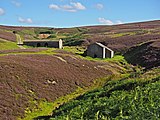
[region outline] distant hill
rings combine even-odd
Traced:
[[[119,25],[115,25],[109,26],[105,25],[95,26],[88,26],[69,28],[57,28],[37,27],[24,27],[4,26],[0,26],[0,38],[2,38],[6,39],[10,41],[16,41],[16,38],[12,31],[16,31],[19,35],[20,34],[23,39],[39,39],[39,34],[45,32],[51,33],[48,39],[63,39],[65,45],[73,46],[82,45],[86,46],[90,44],[91,43],[98,41],[103,43],[114,50],[114,51],[123,53],[129,49],[131,47],[144,42],[157,39],[160,39],[160,20],[155,20],[157,21],[152,21],[135,23],[131,23]]]

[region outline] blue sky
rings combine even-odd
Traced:
[[[126,23],[146,21],[153,20],[160,20],[160,0],[0,0],[0,24],[3,25],[7,25],[30,26],[39,26],[62,27],[67,27],[95,25],[110,25]]]

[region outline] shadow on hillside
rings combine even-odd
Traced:
[[[49,120],[51,116],[39,116],[37,117],[32,119],[35,120]]]
[[[124,55],[125,60],[129,63],[133,65],[138,65],[145,68],[145,69],[149,69],[160,66],[160,46],[159,48],[160,41],[158,40],[153,40],[155,41],[150,41],[142,44],[138,46],[131,47]]]

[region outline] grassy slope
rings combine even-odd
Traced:
[[[102,78],[96,79],[92,85],[88,87],[78,87],[76,91],[72,93],[65,96],[59,98],[55,101],[53,102],[41,101],[38,103],[39,105],[38,109],[33,107],[32,112],[26,109],[25,113],[25,118],[23,118],[23,120],[27,120],[32,119],[37,117],[39,119],[38,115],[39,116],[48,115],[52,113],[53,109],[55,109],[59,107],[59,106],[64,104],[65,103],[69,102],[70,100],[75,99],[75,98],[84,94],[89,91],[96,89],[102,86],[106,81],[111,77],[113,76],[109,76],[106,78]],[[132,71],[132,68],[127,69],[127,68],[124,67],[128,66],[129,68],[130,64],[129,66],[124,59],[122,56],[116,56],[113,58],[109,60],[110,59],[98,59],[94,60],[93,58],[87,58],[80,56],[76,56],[79,57],[82,59],[92,60],[96,61],[107,62],[111,65],[113,66],[116,65],[120,67],[118,68],[113,68],[113,71],[111,69],[111,71],[116,73],[116,74],[120,74],[120,72],[126,76],[129,74],[124,74],[128,71]],[[79,51],[76,51],[75,47],[69,48],[71,47],[68,47],[64,50],[68,51],[72,50],[73,53],[77,53]],[[117,65],[117,62],[122,62],[118,64],[120,65]],[[126,64],[128,65],[124,65],[126,66],[123,65]],[[122,74],[121,76],[123,76]]]
[[[113,80],[114,78],[106,83],[103,87],[87,93],[71,101],[66,104],[65,104],[58,109],[53,111],[53,116],[49,119],[53,120],[72,119],[103,119],[138,119],[136,120],[145,119],[158,119],[160,116],[160,98],[159,100],[160,92],[160,69],[155,69],[144,73],[137,73],[133,74],[128,77],[114,81]]]
[[[58,105],[60,105],[67,102],[72,99],[77,97],[78,96],[83,94],[88,91],[92,90],[102,85],[103,85],[106,80],[104,79],[99,80],[95,82],[96,83],[92,85],[94,86],[83,88],[78,88],[75,92],[68,95],[60,98],[55,101],[56,102],[52,102],[54,103],[41,100],[43,101],[30,101],[31,106],[30,106],[27,108],[26,108],[25,112],[27,116],[24,119],[26,120],[31,119],[38,116],[43,115],[47,115],[51,113],[54,107],[55,108],[60,106]],[[6,53],[2,53],[0,56],[4,56],[10,54],[8,55],[17,54],[23,54],[21,55],[27,54],[25,55],[32,54],[45,54],[49,55],[56,54],[52,51],[56,50],[51,48],[50,49],[39,51],[32,52],[32,51],[26,49],[26,51],[24,50],[10,51]],[[76,48],[78,47],[66,47],[65,50],[67,51],[71,51],[75,54],[76,53],[81,54],[80,50],[79,52],[80,47],[78,50]],[[124,61],[123,57],[120,59],[118,58],[120,57],[116,57],[112,59],[113,64],[115,60],[115,64],[117,64],[116,61],[119,60],[121,61],[122,58]],[[95,60],[92,58],[85,58],[81,56],[78,56],[84,59],[91,60]],[[38,104],[39,107],[37,108],[35,108],[34,104]],[[96,61],[102,61],[104,62],[104,60],[100,59],[96,59]],[[11,44],[13,42],[3,41],[4,42],[2,43],[7,42]],[[105,61],[108,61],[107,58]],[[114,59],[117,58],[119,59]],[[13,46],[12,48],[14,48]],[[9,45],[8,46],[9,48]]]
[[[15,42],[6,41],[2,39],[0,39],[0,50],[9,50],[18,49],[19,48]]]
[[[143,73],[141,77],[136,75],[140,73],[135,73],[137,74],[133,74],[128,78],[119,79],[120,81],[109,81],[106,86],[103,87],[98,89],[94,88],[96,90],[85,94],[84,96],[82,96],[77,100],[70,102],[64,106],[63,106],[58,110],[54,111],[56,114],[58,118],[51,118],[54,119],[62,119],[73,118],[77,116],[83,119],[86,117],[84,115],[89,118],[93,118],[97,119],[99,118],[103,119],[103,117],[108,118],[115,118],[115,116],[111,116],[116,114],[117,112],[117,118],[119,119],[121,118],[126,119],[132,117],[127,114],[127,116],[123,108],[126,105],[122,102],[136,102],[140,104],[142,108],[143,109],[138,109],[139,111],[143,111],[143,110],[147,109],[151,110],[147,107],[144,105],[150,105],[151,107],[155,107],[155,103],[151,103],[150,101],[147,103],[143,103],[143,99],[142,99],[142,103],[139,102],[141,97],[143,98],[144,97],[140,95],[142,94],[146,94],[142,91],[145,91],[149,93],[149,95],[147,94],[145,99],[153,99],[148,97],[151,93],[152,98],[156,98],[156,95],[152,92],[150,93],[153,89],[158,91],[158,89],[157,85],[159,85],[159,81],[154,83],[148,82],[150,83],[140,82],[138,81],[145,76],[144,75]],[[94,35],[94,29],[84,27],[84,28],[81,29],[75,28],[69,34],[69,31],[66,32],[60,29],[61,30],[56,30],[56,37],[60,39],[62,35],[65,40],[65,43],[68,44],[74,45],[79,44],[79,40],[77,44],[77,40],[82,39],[88,37],[92,36],[93,33]],[[117,30],[117,26],[115,26],[109,31],[107,31],[111,28],[105,27],[101,27],[104,29],[98,29],[103,31],[95,32],[97,36],[98,33],[109,35],[111,38],[115,38],[122,37],[127,35],[132,36],[130,35],[135,35],[135,33],[126,31],[119,33],[120,32],[115,30]],[[45,113],[49,113],[57,104],[49,103],[41,101],[43,102],[39,104],[42,109],[44,110],[37,110],[31,118],[35,116],[45,115]],[[35,28],[30,29],[30,27],[28,30],[18,31],[18,35],[19,33],[23,39],[24,35],[27,34],[27,38],[33,39],[37,39],[37,34],[35,34]],[[0,42],[0,49],[4,50],[9,49],[13,49],[18,48],[14,43],[8,42]],[[88,90],[93,90],[87,88],[87,90],[84,90],[82,93],[78,91],[77,96],[72,95],[72,94],[67,97],[62,98],[62,104],[67,101],[68,98],[74,98],[81,94],[83,94]],[[116,90],[117,86],[121,88],[125,87],[123,86],[128,86],[127,89],[129,89],[131,83],[131,86],[133,82],[134,88],[128,91],[124,89]],[[108,94],[109,89],[114,90],[110,92],[112,94],[108,97],[100,96],[97,96],[102,93]],[[121,60],[124,58],[121,56],[117,56],[114,58],[117,63],[117,64],[121,64],[119,60],[120,59]],[[148,75],[149,78],[145,78],[145,79],[150,81],[155,78],[156,78],[153,74],[153,76]],[[96,61],[108,61],[112,62],[112,60],[107,60],[96,59]],[[155,115],[156,108],[152,110],[154,112],[150,111],[149,110],[150,114],[154,113],[153,115]],[[106,107],[107,113],[100,110],[104,107],[105,108]],[[81,50],[76,49],[76,53],[81,54]],[[95,60],[95,59],[88,57],[83,59],[91,60]],[[50,54],[50,52],[48,52],[44,51],[44,54]],[[93,100],[88,97],[92,95],[93,99]],[[137,103],[132,106],[136,105],[135,109],[137,110]],[[72,107],[73,106],[72,110],[68,109],[68,107]],[[107,101],[106,106],[102,103],[104,102],[105,105],[105,101]],[[127,107],[133,105],[128,103]],[[64,111],[68,110],[68,112],[61,112],[63,109]],[[134,101],[136,95],[139,97],[135,100]],[[152,33],[154,33],[156,29],[153,29]],[[86,106],[82,103],[85,103],[89,106]],[[43,29],[48,31],[48,28]],[[40,52],[36,53],[39,54],[43,54]],[[26,54],[33,54],[31,53],[25,53]],[[78,105],[75,103],[74,102],[78,102]],[[123,79],[127,80],[123,82]],[[59,116],[60,113],[64,113]],[[157,35],[159,32],[159,30],[157,29],[158,30]],[[72,103],[76,105],[75,106],[73,105],[72,104]],[[25,110],[27,111],[25,112],[31,112],[29,111]],[[88,113],[92,113],[90,114],[88,116]],[[65,49],[68,51],[68,48]],[[158,76],[158,73],[155,74]],[[118,106],[113,106],[113,105],[117,105]],[[24,54],[24,53],[20,53],[20,54]],[[116,79],[112,78],[112,80]],[[151,85],[155,85],[155,87],[153,86]],[[86,113],[85,115],[85,111],[86,109]],[[126,24],[124,27],[127,26]],[[141,29],[143,28],[138,28]],[[149,34],[151,33],[146,33]],[[155,99],[158,100],[160,99]]]
[[[39,28],[33,27],[35,28],[29,27],[22,27],[0,26],[0,30],[7,34],[9,33],[5,31],[9,31],[11,34],[14,30],[15,31],[21,36],[22,40],[25,39],[39,39],[39,33],[45,33],[45,32],[51,35],[48,39],[58,39],[62,38],[63,40],[64,45],[76,46],[77,45],[87,45],[93,42],[98,41],[104,42],[111,48],[122,52],[125,49],[137,44],[137,43],[141,43],[151,39],[160,38],[160,24],[159,26],[160,21],[150,21],[148,22],[137,23],[120,25],[106,26],[92,26],[84,27],[64,28]],[[114,43],[118,43],[115,46]]]
[[[130,119],[134,118],[138,119],[142,119],[146,117],[144,114],[145,112],[149,117],[152,113],[153,115],[152,119],[156,119],[160,113],[157,113],[157,109],[158,109],[156,101],[160,103],[157,97],[160,91],[159,90],[160,69],[157,69],[142,73],[143,72],[139,69],[134,68],[135,72],[131,73],[125,71],[125,69],[129,69],[129,65],[125,61],[123,56],[116,56],[111,59],[95,59],[88,57],[81,57],[82,59],[98,61],[113,63],[117,63],[119,66],[124,67],[124,71],[123,75],[114,76],[107,78],[101,79],[94,85],[88,88],[81,88],[74,92],[66,96],[62,97],[58,99],[54,102],[50,103],[42,101],[39,105],[39,109],[35,110],[32,112],[28,111],[26,115],[25,120],[30,119],[37,117],[37,119],[46,118],[51,116],[42,116],[45,115],[51,114],[51,111],[54,110],[53,114],[54,116],[49,119],[107,119],[111,119],[115,118],[120,119]],[[80,53],[75,47],[68,47],[64,49],[67,51],[71,51],[74,53]],[[55,110],[55,109],[59,107],[61,105],[60,109]],[[137,107],[140,103],[141,107]],[[155,98],[154,101],[150,99]],[[140,111],[142,115],[139,116]],[[71,101],[71,99],[75,99]],[[64,105],[62,104],[67,103]]]

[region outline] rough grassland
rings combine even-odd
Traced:
[[[7,40],[0,39],[0,50],[8,50],[19,49],[19,48],[15,42],[5,41]]]
[[[112,119],[119,120],[129,119],[130,120],[134,119],[136,120],[140,120],[144,119],[149,120],[153,119],[154,120],[158,120],[160,117],[160,98],[159,100],[160,92],[160,69],[155,69],[142,73],[136,73],[132,74],[128,77],[124,77],[124,78],[118,80],[118,81],[113,78],[105,83],[103,87],[96,89],[93,91],[88,92],[81,96],[80,96],[73,100],[63,105],[59,108],[53,111],[53,115],[52,116],[48,116],[48,119],[53,120],[62,120],[67,119],[72,120],[76,119],[89,120],[108,120]],[[44,117],[39,117],[39,120],[43,120],[46,118]]]
[[[93,26],[69,28],[49,28],[0,26],[0,106],[0,119],[6,120],[23,119],[27,120],[36,119],[54,119],[58,120],[71,119],[92,119],[135,119],[139,120],[144,119],[160,119],[160,105],[159,96],[160,91],[159,82],[160,71],[158,66],[160,66],[159,61],[160,31],[160,20],[154,21],[137,23],[120,25],[106,26]],[[69,45],[73,47],[64,47],[64,50],[49,49],[43,48],[29,48],[25,46],[28,49],[17,49],[16,41],[16,36],[14,33],[18,34],[23,39],[39,39],[38,37],[40,33],[50,34],[49,39],[58,39],[62,38],[65,45]],[[114,58],[105,60],[96,58],[96,59],[81,56],[87,45],[96,41],[101,42],[114,50],[116,54]],[[124,52],[128,51],[128,59],[125,60],[122,55]],[[132,66],[137,64],[144,67],[150,66],[147,71],[138,66]],[[152,44],[143,44],[145,41]],[[153,40],[157,42],[151,43]],[[130,64],[126,63],[130,60]]]
[[[121,69],[124,67],[118,67],[117,62],[111,64],[106,62],[97,62],[93,61],[83,60],[73,55],[65,53],[61,53],[51,54],[49,50],[49,55],[41,54],[32,54],[30,55],[26,53],[24,54],[12,54],[8,55],[0,56],[0,83],[1,81],[0,98],[1,96],[0,103],[1,103],[0,108],[1,108],[0,113],[2,119],[16,119],[18,116],[23,118],[25,114],[29,114],[33,112],[38,109],[39,110],[45,106],[46,110],[45,115],[49,113],[47,104],[52,107],[51,103],[60,97],[68,94],[74,92],[78,87],[82,88],[93,85],[95,79],[105,77],[114,73],[108,69],[115,65],[116,67],[116,71],[124,72],[128,68]],[[37,113],[35,117],[40,116]],[[59,104],[61,103],[56,103]]]
[[[75,46],[82,46],[80,45],[86,46],[94,42],[101,42],[114,50],[114,51],[123,53],[127,51],[130,48],[138,44],[148,41],[153,40],[160,39],[160,20],[155,20],[157,21],[152,21],[136,23],[119,25],[107,26],[87,26],[83,27],[65,28],[49,28],[29,27],[20,27],[4,26],[0,26],[0,38],[2,38],[6,39],[10,41],[16,41],[16,37],[13,33],[13,31],[20,35],[22,39],[30,39],[34,40],[35,39],[39,39],[38,37],[40,33],[45,33],[49,34],[51,38],[47,38],[50,39],[58,39],[62,38],[63,40],[64,45]]]

